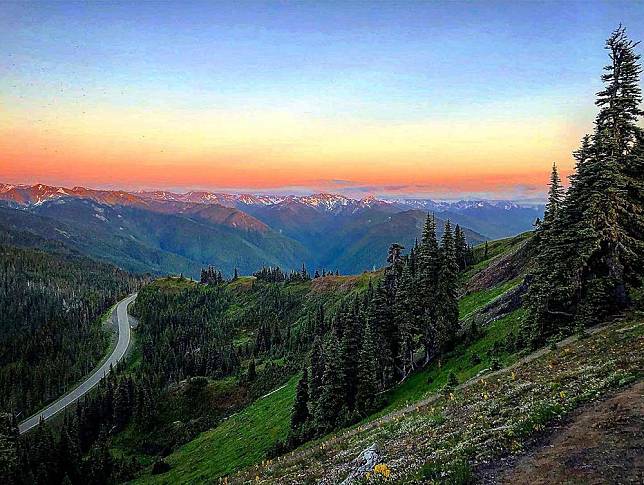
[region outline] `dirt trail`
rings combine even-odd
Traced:
[[[485,484],[608,484],[644,483],[644,382],[641,381],[607,399],[589,404],[574,412],[569,419],[535,444],[530,452],[520,457],[502,461],[485,470],[478,470],[479,482]]]

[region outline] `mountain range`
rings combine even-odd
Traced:
[[[0,184],[0,227],[19,240],[25,233],[61,243],[78,252],[116,264],[129,270],[159,274],[180,272],[195,277],[204,265],[212,264],[229,275],[235,269],[248,274],[263,265],[277,265],[287,269],[299,268],[303,262],[311,269],[337,270],[345,274],[356,273],[380,266],[389,244],[396,241],[409,248],[420,234],[427,213],[434,212],[440,235],[447,219],[463,228],[469,243],[476,244],[488,239],[511,235],[531,229],[533,221],[542,214],[543,206],[525,206],[509,201],[470,201],[444,202],[421,199],[384,200],[372,197],[357,199],[335,194],[283,195],[230,194],[199,191],[190,192],[98,190],[81,187],[69,188],[39,184],[33,185]]]

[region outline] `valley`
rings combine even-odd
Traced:
[[[0,2],[3,120],[0,124],[0,483],[11,485],[131,485],[217,484],[341,485],[608,484],[643,483],[644,473],[644,148],[641,47],[644,5],[631,2],[334,2],[82,2],[37,0],[33,2]]]
[[[245,194],[145,192],[135,193],[39,185],[24,186],[0,184],[0,226],[7,231],[26,231],[48,239],[56,239],[82,253],[117,265],[127,270],[155,274],[183,274],[196,278],[202,266],[212,264],[230,276],[236,267],[242,274],[250,274],[262,265],[279,266],[285,270],[300,269],[302,262],[313,271],[322,270],[351,274],[372,270],[381,265],[380,256],[393,240],[408,248],[419,238],[427,212],[435,213],[439,237],[447,219],[463,227],[468,243],[474,245],[484,241],[532,229],[534,221],[543,215],[543,206],[522,206],[508,201],[436,202],[429,200],[382,200],[371,198],[359,200],[331,194],[319,194],[311,196],[260,196]]]

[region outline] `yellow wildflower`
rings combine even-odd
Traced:
[[[374,474],[378,474],[384,477],[385,478],[389,478],[391,472],[389,468],[386,464],[382,463],[380,464],[375,465],[374,470]]]

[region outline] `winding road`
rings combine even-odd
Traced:
[[[119,302],[116,307],[116,311],[118,323],[118,342],[111,355],[80,384],[57,400],[19,424],[19,433],[22,434],[30,430],[38,425],[41,419],[47,420],[56,414],[75,402],[97,385],[110,371],[110,367],[116,365],[124,356],[130,344],[131,338],[131,332],[130,323],[127,311],[128,305],[137,297],[136,293],[127,297]]]

